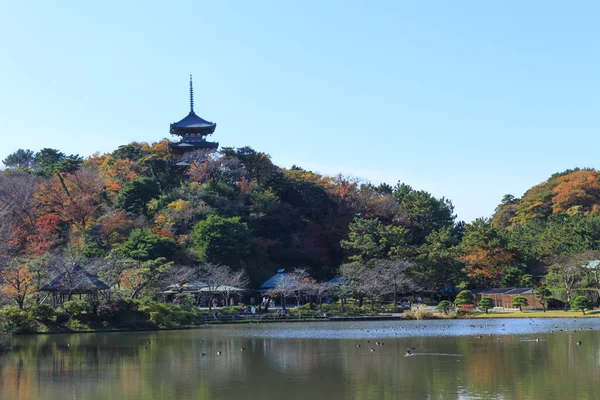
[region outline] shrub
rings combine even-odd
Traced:
[[[95,299],[87,298],[84,302],[84,310],[87,314],[92,315],[96,315],[98,314],[98,310],[101,303],[97,300]]]
[[[61,311],[56,314],[56,320],[55,320],[57,324],[64,324],[68,322],[70,318],[69,317],[66,313]]]
[[[47,304],[40,304],[30,308],[29,311],[31,318],[41,321],[49,321],[54,317],[56,313],[53,307]]]
[[[239,315],[241,314],[243,310],[243,306],[225,306],[218,309],[218,312],[223,315]]]
[[[76,299],[74,299],[65,302],[63,306],[65,312],[72,318],[80,318],[86,309],[86,305],[84,301]]]
[[[436,307],[436,309],[440,312],[442,312],[447,315],[452,308],[454,308],[454,307],[453,303],[447,300],[442,300]]]
[[[8,306],[0,310],[0,319],[3,323],[4,332],[16,334],[21,333],[32,333],[36,331],[36,323],[30,316],[28,312],[20,309],[16,306]]]
[[[461,306],[460,305],[458,312],[458,316],[463,316],[461,317],[467,316],[472,313],[475,309],[475,305],[473,304],[466,304]]]
[[[571,304],[571,308],[575,310],[581,310],[584,315],[585,315],[585,309],[592,309],[593,307],[591,302],[587,297],[583,296],[577,296],[572,300]]]
[[[434,318],[434,314],[432,312],[425,310],[420,309],[415,312],[415,318],[418,320],[425,320],[432,319]]]
[[[193,324],[195,321],[195,314],[191,312],[183,310],[180,306],[151,301],[147,301],[139,306],[138,310],[149,315],[149,321],[155,325],[162,328],[168,328],[184,326]]]
[[[474,298],[473,294],[469,291],[468,290],[464,290],[457,294],[454,304],[455,303],[458,307],[469,304],[474,304]]]
[[[517,296],[512,299],[512,306],[514,307],[518,307],[521,312],[523,306],[528,306],[528,299],[522,296]]]
[[[487,314],[489,309],[494,307],[494,301],[492,298],[488,297],[484,297],[479,301],[478,308],[483,311]]]
[[[178,305],[186,311],[192,311],[196,309],[197,309],[196,300],[194,296],[189,294],[180,297]]]
[[[70,319],[65,325],[68,329],[75,331],[87,331],[91,329],[89,327],[78,320],[74,319]]]

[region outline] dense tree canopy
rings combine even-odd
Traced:
[[[10,260],[25,260],[20,266],[58,254],[76,259],[103,260],[115,276],[128,280],[131,293],[147,292],[149,287],[139,281],[171,273],[173,262],[190,266],[199,262],[246,268],[252,284],[258,285],[280,268],[299,268],[318,280],[331,279],[342,265],[368,274],[378,265],[410,265],[407,273],[413,286],[438,298],[454,299],[455,287],[470,288],[485,286],[535,287],[545,279],[554,296],[569,300],[580,287],[600,292],[600,275],[597,268],[586,267],[579,256],[585,253],[589,265],[600,244],[600,173],[592,169],[575,169],[552,175],[547,181],[534,186],[519,198],[505,194],[491,218],[480,218],[467,224],[456,220],[452,202],[401,182],[374,184],[341,176],[324,176],[297,166],[286,169],[273,164],[269,155],[247,147],[188,153],[181,158],[190,167],[174,166],[177,157],[168,151],[168,139],[155,143],[129,143],[108,154],[95,154],[84,159],[48,147],[36,152],[20,148],[3,160],[7,170],[0,172],[0,266],[8,277],[20,272]]]

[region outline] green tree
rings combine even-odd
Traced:
[[[536,297],[537,297],[542,305],[543,309],[543,312],[545,312],[547,308],[547,304],[549,299],[552,295],[552,292],[544,285],[542,285],[535,290]]]
[[[478,306],[478,308],[481,310],[485,311],[486,315],[487,314],[489,309],[494,307],[494,300],[489,297],[484,297],[479,301]]]
[[[474,297],[472,293],[468,290],[464,290],[460,292],[459,292],[454,302],[456,306],[460,307],[461,306],[470,304],[474,304]]]
[[[241,258],[249,254],[251,239],[250,232],[246,223],[240,221],[239,217],[226,218],[215,214],[212,214],[205,220],[199,222],[195,225],[191,236],[198,252],[199,258],[204,262],[234,266],[239,266]]]
[[[507,267],[504,271],[501,282],[503,287],[507,288],[516,287],[520,287],[521,275],[521,269],[514,267]]]
[[[572,300],[571,304],[571,308],[575,310],[581,310],[584,315],[585,315],[585,310],[588,309],[593,309],[592,304],[590,300],[587,297],[583,296],[577,296]]]
[[[522,312],[522,307],[524,306],[528,306],[528,299],[522,296],[517,296],[512,299],[512,306],[514,307],[518,307],[521,312]]]
[[[450,201],[444,198],[439,199],[424,191],[415,191],[409,186],[398,183],[394,191],[394,195],[398,202],[398,218],[402,226],[410,231],[411,244],[420,245],[424,243],[426,238],[431,232],[445,228],[453,227],[455,218],[454,211],[454,207]]]
[[[452,228],[446,228],[430,233],[427,237],[424,244],[418,248],[417,252],[416,261],[415,274],[426,290],[431,290],[432,293],[440,293],[445,289],[454,285],[461,275],[461,271],[462,265],[459,259],[460,251],[459,245],[460,239]]]
[[[9,155],[2,161],[4,165],[8,168],[13,169],[33,169],[35,161],[34,152],[31,150],[22,149],[18,149],[17,151]]]
[[[533,276],[530,274],[523,274],[520,281],[520,287],[529,288],[534,288],[535,286],[535,284],[533,280]]]
[[[407,246],[406,237],[408,232],[405,228],[394,225],[385,225],[375,218],[369,219],[355,218],[349,225],[350,231],[348,235],[348,240],[341,240],[341,247],[353,253],[348,257],[350,261],[358,263],[365,263],[375,259],[385,259],[391,256],[395,258],[404,258],[407,254]]]
[[[153,233],[151,229],[136,229],[132,231],[126,241],[121,244],[119,248],[123,253],[125,257],[137,260],[151,260],[159,258],[173,259],[176,252],[176,245],[173,239],[168,237],[158,236]]]
[[[436,307],[436,309],[440,312],[442,312],[447,315],[449,312],[454,306],[455,305],[451,302],[447,300],[441,300]]]
[[[141,212],[147,215],[147,210],[148,202],[155,198],[159,197],[160,193],[160,186],[154,179],[146,177],[139,177],[126,182],[116,200],[116,205],[125,210],[132,212]]]

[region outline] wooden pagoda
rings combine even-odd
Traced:
[[[193,88],[192,77],[190,74],[190,111],[188,115],[180,121],[170,124],[170,133],[180,137],[180,140],[169,144],[169,149],[176,154],[181,154],[192,151],[199,150],[217,150],[219,142],[211,142],[206,140],[206,136],[212,134],[216,128],[216,123],[207,121],[195,114],[194,109]]]

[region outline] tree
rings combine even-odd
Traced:
[[[88,227],[96,215],[101,203],[101,194],[102,184],[95,173],[90,171],[76,171],[76,172],[48,178],[41,183],[35,195],[36,200],[39,206],[47,213],[52,213],[58,215],[63,221],[68,222],[81,231],[86,231]]]
[[[468,290],[463,290],[457,294],[454,304],[459,307],[464,305],[473,304],[474,304],[474,297],[472,293]]]
[[[225,300],[228,300],[233,287],[240,288],[245,288],[249,282],[246,274],[244,270],[240,270],[236,271],[227,266],[211,264],[205,264],[197,267],[199,280],[206,284],[206,289],[209,300],[209,311],[211,311],[213,301],[218,293],[224,293],[225,297]]]
[[[533,276],[530,274],[523,274],[520,281],[520,287],[529,288],[534,288],[535,286],[535,284],[533,280]]]
[[[369,219],[355,218],[349,225],[350,231],[348,235],[348,240],[341,240],[341,247],[353,253],[348,257],[351,262],[362,263],[368,262],[377,259],[384,259],[391,256],[400,257],[406,254],[407,243],[406,238],[408,232],[404,227],[393,225],[385,225],[377,219]]]
[[[117,197],[115,202],[118,207],[131,212],[140,212],[147,215],[147,206],[149,201],[160,196],[160,186],[154,179],[145,177],[139,177],[126,182]]]
[[[521,269],[514,267],[508,267],[504,269],[504,274],[502,277],[502,286],[506,288],[516,287],[520,287],[521,275]]]
[[[522,312],[522,307],[524,306],[528,306],[528,301],[526,297],[521,296],[517,296],[512,299],[512,306],[514,307],[518,307],[521,312]]]
[[[447,300],[442,300],[441,303],[440,301],[436,307],[436,309],[440,312],[442,312],[447,315],[449,312],[454,306],[455,305],[451,302]]]
[[[197,249],[199,259],[206,262],[234,266],[238,266],[241,262],[241,258],[249,253],[251,240],[251,235],[246,223],[240,221],[240,217],[236,217],[226,218],[212,213],[206,220],[198,222],[194,227],[191,237]]]
[[[8,297],[14,300],[18,305],[20,309],[23,309],[25,300],[27,296],[33,288],[33,275],[25,264],[18,261],[10,263],[0,270],[0,283],[3,285],[0,291]]]
[[[176,245],[173,239],[168,237],[154,235],[151,229],[136,229],[131,232],[126,240],[119,247],[125,257],[144,261],[158,258],[173,259],[176,252]]]
[[[378,269],[382,280],[389,285],[389,292],[393,294],[394,299],[393,306],[397,307],[397,295],[400,290],[414,289],[416,285],[410,274],[411,271],[414,267],[414,263],[403,260],[378,260],[374,262],[374,268]]]
[[[591,309],[593,308],[592,303],[587,297],[583,296],[577,296],[572,300],[571,307],[572,309],[577,310],[581,310],[584,315],[585,315],[585,310],[587,309]]]
[[[13,169],[33,169],[35,162],[34,152],[31,150],[18,149],[17,151],[9,155],[2,161],[4,165],[8,168]]]
[[[544,285],[542,285],[535,290],[536,296],[539,300],[542,305],[543,309],[543,312],[545,312],[547,308],[548,299],[552,296],[552,292]]]
[[[555,256],[549,259],[550,267],[546,277],[546,281],[548,285],[556,287],[563,287],[565,290],[567,304],[570,304],[573,290],[580,285],[587,272],[587,267],[594,257],[594,253],[586,252],[582,252],[565,256]]]
[[[397,218],[402,226],[410,231],[412,240],[410,244],[419,245],[424,243],[425,239],[431,232],[453,226],[455,218],[454,211],[454,207],[450,201],[444,198],[439,199],[424,191],[413,190],[410,186],[398,183],[394,191],[394,195],[398,202],[398,214]]]
[[[484,297],[479,301],[478,306],[478,308],[481,310],[485,311],[486,315],[487,314],[489,309],[494,307],[494,302],[492,298],[488,297]]]
[[[462,264],[459,259],[460,251],[458,246],[460,239],[453,229],[446,228],[439,231],[435,231],[428,235],[424,244],[418,248],[414,271],[415,278],[424,290],[429,290],[433,293],[438,294],[448,288],[453,286],[460,276]]]

